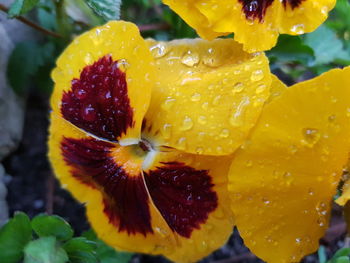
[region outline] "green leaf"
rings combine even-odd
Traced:
[[[96,242],[97,246],[96,252],[96,256],[100,263],[127,263],[129,262],[133,255],[132,253],[116,251],[116,250],[107,245],[102,241],[98,239],[95,233],[91,230],[85,232],[81,235],[92,241]]]
[[[46,63],[54,58],[53,51],[54,53],[54,48],[53,44],[49,42],[41,46],[35,42],[22,42],[17,44],[10,56],[7,68],[7,75],[9,82],[11,86],[17,94],[23,94],[28,87],[29,77],[33,76],[36,73],[40,66],[42,66]]]
[[[327,64],[336,61],[344,63],[350,62],[350,56],[348,52],[344,48],[343,42],[339,39],[334,31],[323,25],[315,31],[311,33],[306,35],[304,43],[310,47],[314,50],[315,58],[314,64],[317,65]]]
[[[341,249],[340,249],[334,254],[333,258],[336,258],[345,256],[349,256],[350,254],[350,248],[343,248]]]
[[[96,243],[87,239],[84,237],[78,237],[70,240],[66,242],[63,246],[63,247],[67,253],[68,254],[70,263],[96,263],[98,262],[96,257],[95,254]]]
[[[350,259],[348,257],[344,256],[337,258],[332,262],[337,263],[350,263]]]
[[[25,254],[24,263],[64,263],[68,262],[68,256],[64,249],[60,246],[55,237],[49,236],[51,237],[44,237],[34,241],[32,241],[26,246],[24,250]]]
[[[39,237],[51,236],[55,236],[58,240],[63,241],[70,239],[73,237],[73,231],[71,227],[64,219],[60,217],[55,215],[51,215],[41,214],[32,219],[32,220],[31,224],[34,231]]]
[[[27,215],[21,212],[17,212],[12,219],[0,229],[0,255],[1,263],[17,263],[23,256],[23,249],[26,245],[32,238],[32,232],[30,224],[30,220]]]
[[[112,20],[118,20],[120,16],[120,12],[121,0],[85,0],[88,6],[98,15],[107,21]]]
[[[39,0],[15,0],[10,7],[9,11],[8,13],[10,18],[15,17],[24,14],[28,12],[36,6],[39,2]]]
[[[311,62],[314,58],[314,54],[312,48],[304,44],[299,36],[281,35],[278,40],[277,44],[272,50],[267,52],[268,57],[279,62],[285,62],[289,63],[294,62],[298,62],[306,65]]]

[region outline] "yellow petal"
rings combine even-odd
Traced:
[[[212,40],[219,36],[225,35],[226,34],[214,32],[211,27],[209,23],[207,18],[198,10],[198,8],[189,1],[167,0],[163,0],[164,3],[168,5],[177,13],[183,18],[188,25],[195,29],[200,36],[205,36],[205,39]]]
[[[173,230],[173,236],[177,242],[173,252],[163,252],[164,255],[175,262],[195,262],[208,255],[220,247],[226,242],[233,230],[233,220],[229,205],[229,198],[227,190],[227,175],[230,164],[232,160],[231,156],[216,157],[210,156],[203,156],[185,153],[171,149],[164,148],[155,158],[152,166],[144,171],[146,182],[149,191],[154,203]],[[160,178],[165,178],[168,174],[172,179],[168,186],[164,180],[161,184],[152,184],[152,176],[156,176],[157,169]],[[163,204],[173,203],[173,210]],[[169,214],[172,210],[174,215]],[[166,170],[167,167],[173,170]],[[186,199],[187,204],[183,205]]]
[[[172,235],[166,234],[171,232],[167,224],[158,211],[152,204],[146,190],[146,195],[143,195],[145,187],[141,184],[136,185],[138,191],[134,191],[132,181],[140,176],[142,160],[133,155],[128,154],[126,149],[114,143],[111,149],[115,163],[128,173],[129,183],[117,185],[117,181],[122,175],[116,174],[108,179],[109,173],[114,170],[110,166],[105,169],[101,165],[108,165],[101,157],[101,150],[91,148],[85,143],[87,150],[83,151],[74,151],[74,147],[69,148],[71,156],[64,149],[66,140],[75,140],[84,144],[84,140],[93,140],[100,144],[112,144],[108,142],[101,141],[86,134],[52,112],[51,119],[49,146],[49,156],[53,169],[63,188],[68,189],[78,201],[85,204],[88,220],[100,239],[117,249],[150,254],[172,253],[176,245],[176,241]],[[112,223],[115,219],[107,209],[116,209],[125,215],[130,215],[129,211],[133,212],[138,211],[134,216]],[[124,192],[121,196],[112,198],[111,194],[107,192],[111,185]],[[90,181],[101,176],[106,176],[106,185],[94,184]],[[87,177],[86,169],[91,169],[93,176]],[[148,206],[144,206],[144,201],[148,199]],[[113,200],[120,202],[113,204]],[[143,229],[145,233],[140,233]]]
[[[93,29],[76,38],[66,49],[57,61],[57,66],[52,73],[52,77],[55,83],[51,104],[53,111],[62,116],[73,124],[97,137],[103,138],[112,141],[123,141],[125,145],[139,140],[143,117],[149,105],[151,90],[154,83],[154,70],[153,61],[147,45],[140,35],[138,29],[134,24],[121,21],[113,21]]]
[[[350,142],[350,117],[349,113],[350,103],[350,68],[333,70],[314,79],[297,84],[285,90],[281,95],[274,98],[264,109],[257,125],[253,130],[249,139],[242,149],[238,150],[231,166],[229,177],[229,189],[232,201],[231,206],[235,216],[236,224],[247,246],[259,257],[268,262],[298,262],[304,256],[318,249],[318,239],[322,237],[328,224],[331,203],[337,187],[343,168],[347,161]]]
[[[211,42],[197,39],[195,40],[182,40],[172,41],[168,43],[149,41],[152,53],[156,60],[157,76],[156,84],[153,90],[151,104],[145,118],[146,124],[144,131],[160,145],[166,145],[186,152],[211,155],[223,155],[232,153],[241,145],[258,118],[264,103],[268,99],[271,80],[267,59],[263,53],[249,54],[243,51],[241,45],[229,39],[218,39]]]
[[[160,152],[150,152],[152,163],[147,162],[142,156],[137,155],[136,146],[121,147],[117,144],[99,140],[90,136],[56,114],[52,112],[51,119],[49,146],[49,157],[55,173],[64,188],[68,189],[79,202],[86,204],[87,216],[91,225],[99,237],[111,246],[121,250],[153,254],[162,254],[177,262],[193,262],[207,255],[224,244],[232,232],[233,224],[227,189],[227,176],[232,157],[216,157],[200,156],[164,149]],[[146,162],[149,168],[143,168]]]
[[[255,1],[227,0],[212,0],[208,1],[200,0],[188,0],[180,5],[179,1],[166,0],[165,2],[186,21],[193,20],[200,16],[204,16],[208,20],[206,31],[198,30],[200,36],[207,39],[212,39],[211,35],[222,33],[221,35],[226,35],[228,31],[235,34],[235,40],[243,44],[246,51],[253,52],[267,50],[271,49],[276,43],[279,33],[295,35],[311,32],[326,20],[328,13],[334,6],[336,2],[335,0],[328,0],[280,1],[267,0]],[[197,30],[197,24],[187,22]],[[195,13],[191,13],[187,10],[199,10]],[[206,32],[211,32],[207,36]]]

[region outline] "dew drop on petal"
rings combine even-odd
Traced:
[[[320,135],[319,131],[317,129],[309,128],[305,128],[302,130],[303,138],[304,138],[302,142],[302,143],[308,145],[306,146],[312,147],[318,142],[321,136]]]
[[[195,102],[200,100],[201,98],[201,94],[199,93],[194,93],[193,95],[192,93],[191,100],[191,101]]]
[[[97,115],[96,110],[91,104],[88,104],[88,105],[82,108],[82,118],[87,121],[91,122],[96,120]]]
[[[203,125],[207,123],[207,119],[206,116],[201,115],[201,116],[198,117],[198,123]]]
[[[168,49],[167,45],[163,42],[159,42],[159,43],[151,47],[150,50],[153,56],[153,57],[158,58],[160,58],[164,56],[168,53]]]
[[[198,64],[199,62],[199,57],[198,53],[195,53],[191,51],[189,51],[184,55],[183,56],[181,60],[181,63],[189,67],[192,67]]]
[[[188,116],[184,116],[186,117],[184,118],[181,127],[180,125],[180,130],[185,131],[189,130],[193,127],[193,123],[192,119]]]
[[[161,133],[164,138],[165,139],[169,139],[171,136],[171,124],[166,124],[168,123],[164,124],[160,130]]]
[[[262,70],[255,70],[257,71],[253,71],[251,75],[251,80],[255,82],[258,81],[262,80],[264,78],[264,74]]]
[[[184,150],[186,148],[187,144],[186,139],[185,137],[182,137],[178,139],[177,144],[177,145],[180,150]]]
[[[225,138],[227,138],[228,137],[230,133],[228,129],[223,129],[220,134],[220,137]]]
[[[293,25],[290,30],[294,33],[299,34],[304,34],[305,32],[305,25],[303,24],[295,24],[297,25]]]
[[[167,111],[168,109],[169,111],[174,104],[176,100],[173,98],[169,97],[161,104],[161,108]]]
[[[244,84],[241,82],[237,82],[233,87],[233,93],[238,93],[242,92],[244,88]]]

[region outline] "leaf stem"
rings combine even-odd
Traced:
[[[22,16],[16,16],[15,18],[25,24],[40,32],[53,37],[59,38],[63,37],[61,35],[57,33],[46,29],[27,19]],[[8,13],[9,9],[5,6],[1,4],[0,5],[0,10],[6,13]]]

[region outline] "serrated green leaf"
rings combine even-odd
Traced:
[[[19,212],[14,215],[14,217],[7,222],[0,230],[0,255],[1,263],[17,263],[23,256],[23,250],[27,243],[31,240],[32,236],[32,231],[30,223],[30,220],[27,215],[21,212]]]
[[[69,224],[62,218],[58,216],[54,215],[51,215],[41,214],[32,219],[32,220],[31,224],[34,231],[39,237],[52,236],[56,237],[58,240],[63,241],[67,240],[73,237],[73,231]]]
[[[348,52],[344,48],[343,42],[339,39],[334,31],[324,25],[315,31],[311,33],[306,35],[305,38],[304,43],[313,49],[315,57],[314,65],[318,65],[327,64],[332,62],[336,60],[340,60],[346,64],[346,60],[350,62],[350,56]]]
[[[92,241],[96,242],[97,246],[96,252],[96,256],[100,263],[128,263],[132,257],[134,253],[122,252],[118,251],[105,244],[102,240],[98,239],[95,233],[91,230],[85,232],[81,235]]]
[[[9,14],[9,17],[15,17],[24,14],[28,12],[36,6],[39,2],[39,0],[15,0],[10,7],[8,14]]]
[[[120,16],[120,12],[121,0],[85,0],[88,6],[98,15],[107,21],[112,20],[118,20]]]
[[[25,247],[24,252],[25,254],[24,263],[64,263],[68,262],[68,256],[64,249],[60,246],[55,237],[51,236],[47,237],[44,237],[34,241],[32,241]]]
[[[63,247],[67,253],[68,254],[70,263],[96,263],[98,262],[96,257],[95,254],[96,243],[87,239],[84,237],[78,237],[70,240],[66,242],[63,246]]]

